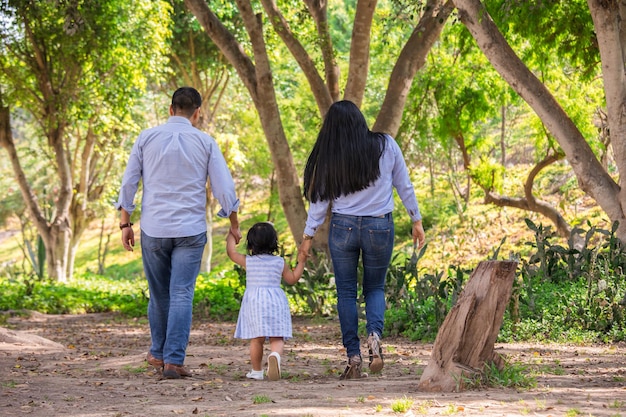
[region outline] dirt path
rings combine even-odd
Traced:
[[[155,372],[147,368],[144,359],[149,340],[146,320],[128,320],[112,315],[49,316],[35,314],[29,318],[9,318],[9,334],[0,339],[0,416],[148,416],[152,417],[184,415],[217,416],[390,416],[445,415],[466,416],[626,416],[626,346],[581,346],[510,344],[496,346],[509,360],[525,364],[538,373],[536,388],[521,390],[494,388],[446,394],[417,392],[416,388],[420,375],[428,360],[431,346],[402,339],[384,339],[386,359],[384,372],[360,380],[341,381],[337,378],[344,365],[337,322],[330,320],[321,323],[298,319],[294,322],[294,339],[288,342],[282,367],[284,379],[276,382],[246,380],[245,375],[249,368],[247,346],[244,342],[233,339],[234,324],[195,321],[186,364],[195,377],[182,380],[161,380]],[[392,405],[412,401],[409,411],[393,412]],[[12,340],[11,336],[37,335],[26,341]]]

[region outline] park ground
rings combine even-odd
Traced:
[[[287,343],[282,365],[283,379],[274,382],[247,380],[244,374],[250,369],[246,341],[233,339],[234,323],[195,318],[186,363],[194,377],[178,380],[164,380],[144,361],[149,341],[149,331],[146,319],[127,319],[114,314],[55,315],[31,314],[11,314],[0,334],[0,416],[85,417],[150,416],[291,416],[295,417],[358,416],[596,416],[614,417],[626,416],[626,344],[576,346],[559,344],[496,344],[496,350],[512,363],[524,366],[536,376],[536,386],[531,388],[484,388],[452,393],[431,393],[418,391],[419,378],[429,359],[432,345],[401,338],[383,339],[386,355],[385,367],[382,372],[357,380],[340,381],[339,376],[345,365],[338,323],[333,319],[294,319],[294,338]]]

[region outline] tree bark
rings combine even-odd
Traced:
[[[428,0],[425,10],[417,26],[413,31],[409,39],[402,49],[391,74],[384,100],[377,118],[372,130],[385,132],[393,136],[397,134],[402,120],[402,116],[408,94],[416,72],[424,66],[428,52],[438,39],[449,16],[454,9],[453,1],[449,0]]]
[[[351,42],[348,74],[345,91],[344,98],[353,102],[361,108],[368,77],[372,20],[377,4],[377,0],[360,0],[357,3],[353,25]]]
[[[612,221],[620,221],[620,226],[616,235],[626,243],[626,219],[621,188],[606,171],[579,130],[545,86],[525,65],[510,47],[496,26],[482,3],[478,0],[453,0],[458,10],[461,22],[467,27],[481,49],[493,66],[511,87],[528,103],[560,145],[578,180],[581,189],[595,199]],[[597,32],[606,32],[610,34],[618,30],[618,26],[610,23],[616,21],[617,8],[610,10],[603,9],[604,5],[617,3],[613,1],[602,1],[588,0],[593,17],[600,10],[604,25],[600,26],[596,15],[594,22]],[[624,100],[626,93],[620,93],[615,100],[622,104],[613,107],[611,138],[612,143],[618,148],[624,145],[613,142],[620,138],[614,136],[624,132],[626,124]],[[621,77],[604,73],[605,91],[615,87],[620,91],[624,89],[623,60],[610,69],[611,74],[617,71],[622,73]],[[612,36],[598,34],[599,41],[607,37]],[[607,93],[607,103],[613,99]],[[603,69],[609,64],[603,62]],[[620,136],[624,143],[624,134]],[[620,164],[626,164],[623,159]]]
[[[626,190],[624,186],[626,182],[626,75],[624,68],[626,61],[626,3],[622,0],[587,0],[594,26],[600,54],[610,138],[615,157],[615,162],[620,173],[619,180],[620,190],[615,196],[621,210],[618,214],[622,217],[614,217],[606,210],[605,205],[599,200],[600,204],[613,221],[620,221],[618,236],[622,241],[626,243],[626,224],[624,211],[626,210]]]
[[[185,0],[186,5],[196,17],[209,36],[235,69],[249,92],[257,110],[277,173],[280,201],[292,234],[299,244],[303,232],[306,219],[306,212],[296,169],[284,131],[275,94],[272,75],[263,35],[260,19],[255,15],[249,1],[241,0],[236,2],[252,45],[254,63],[244,52],[243,48],[209,8],[205,0]]]
[[[276,6],[275,0],[262,0],[264,8],[276,32],[281,38],[302,70],[308,82],[321,115],[323,115],[338,96],[339,89],[338,84],[339,70],[332,53],[332,42],[328,30],[328,23],[326,17],[326,6],[318,2],[306,1],[307,5],[316,23],[317,29],[321,39],[323,56],[326,70],[326,84],[318,72],[313,61],[301,43],[296,39],[287,22]]]
[[[464,379],[482,372],[484,365],[494,363],[500,370],[504,365],[502,358],[494,352],[494,345],[503,321],[503,316],[510,298],[517,265],[516,261],[482,261],[475,269],[455,305],[448,314],[440,328],[434,344],[430,360],[421,377],[418,388],[420,391],[439,392],[453,392],[465,389]]]
[[[206,0],[185,0],[185,5],[196,17],[208,35],[235,69],[251,96],[259,115],[277,173],[280,200],[288,223],[296,242],[300,242],[306,217],[299,179],[285,135],[276,100],[274,87],[259,16],[255,15],[249,0],[237,0],[237,4],[252,47],[252,56],[247,55],[244,48],[226,28],[210,8]],[[383,131],[395,135],[400,125],[407,93],[417,70],[423,66],[427,53],[439,36],[447,18],[454,8],[451,0],[429,0],[419,24],[402,50],[390,78],[387,93],[373,130]],[[339,99],[338,68],[334,58],[332,41],[329,35],[326,2],[315,0],[304,0],[316,26],[324,64],[324,78],[320,75],[311,57],[295,37],[273,0],[262,0],[263,7],[272,25],[300,66],[308,81],[322,117],[332,102]],[[376,1],[370,0],[358,0],[356,8],[357,13],[350,54],[350,71],[345,97],[360,104],[365,90],[368,69],[370,32]],[[317,249],[323,248],[327,243],[322,228],[314,242]]]
[[[69,224],[67,210],[56,215],[52,223],[48,223],[38,202],[27,180],[19,159],[12,134],[10,122],[10,111],[8,107],[2,106],[0,110],[0,145],[7,150],[17,182],[26,205],[31,215],[38,232],[45,243],[46,253],[47,274],[52,279],[61,282],[67,282],[67,265],[71,232]],[[57,205],[57,209],[65,207],[65,204]]]

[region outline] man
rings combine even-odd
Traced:
[[[211,190],[222,207],[217,216],[230,219],[230,230],[239,242],[241,235],[237,214],[239,204],[233,180],[222,154],[213,138],[194,127],[200,117],[201,97],[195,88],[183,87],[174,92],[169,110],[170,117],[166,123],[141,132],[133,146],[123,178],[118,200],[114,205],[121,212],[120,225],[123,247],[131,252],[135,243],[134,233],[130,219],[135,208],[134,199],[141,178],[143,185],[141,216],[141,243],[143,264],[150,291],[148,314],[152,342],[147,357],[148,363],[161,371],[164,378],[175,379],[192,375],[183,365],[191,328],[193,299],[196,279],[200,269],[202,254],[207,238],[206,213],[206,182],[210,180]]]

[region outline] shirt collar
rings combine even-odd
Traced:
[[[170,116],[168,120],[168,123],[182,123],[191,126],[191,122],[188,118],[181,116]]]

